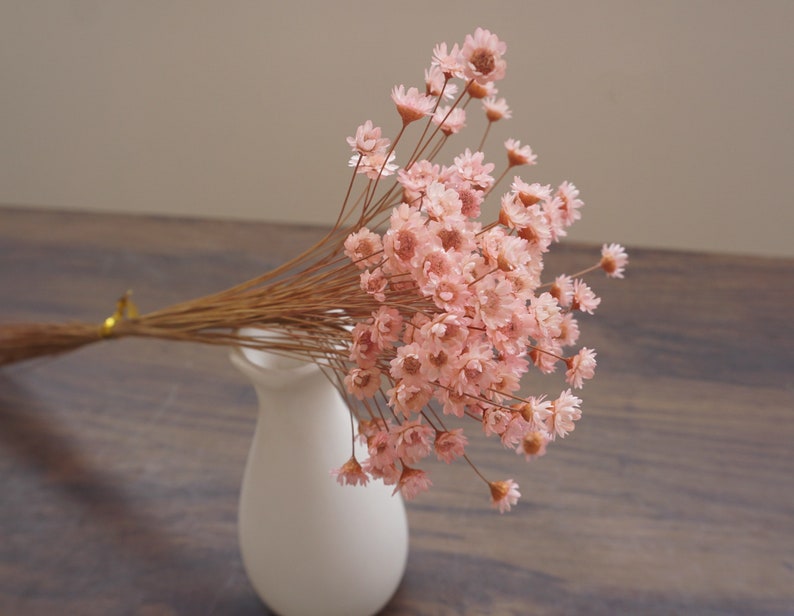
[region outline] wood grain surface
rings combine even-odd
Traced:
[[[630,249],[631,265],[624,282],[593,277],[593,285],[604,298],[596,318],[582,320],[582,343],[597,348],[600,370],[583,392],[584,415],[572,436],[551,446],[547,456],[529,464],[494,441],[472,431],[471,457],[488,476],[518,480],[524,497],[512,513],[500,515],[490,507],[486,488],[465,465],[428,464],[435,488],[409,504],[411,548],[405,579],[384,614],[604,615],[623,614],[794,614],[794,343],[791,321],[794,261]],[[268,613],[248,584],[238,552],[236,529],[237,493],[257,411],[253,390],[228,362],[225,349],[141,340],[124,340],[98,344],[61,357],[10,366],[0,370],[0,615],[259,615]],[[322,230],[268,224],[65,213],[0,208],[0,320],[101,321],[113,311],[116,298],[130,287],[142,311],[221,289],[278,264],[318,238]],[[597,257],[598,247],[573,245],[557,248],[546,269],[550,275],[587,265]],[[557,377],[529,380],[530,391],[557,393],[563,382]]]

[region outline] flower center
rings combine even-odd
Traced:
[[[470,60],[471,63],[478,72],[483,75],[487,75],[493,71],[495,67],[495,60],[493,55],[487,48],[477,48],[472,54]]]
[[[438,235],[442,243],[443,248],[447,251],[452,250],[459,250],[462,244],[462,237],[460,231],[451,227],[450,229],[443,229],[439,231]]]
[[[419,360],[415,357],[410,355],[406,355],[403,361],[403,366],[402,366],[404,374],[413,375],[418,374],[421,368],[421,364]]]
[[[396,251],[397,256],[404,262],[409,260],[414,254],[417,242],[413,233],[406,230],[402,230],[398,232],[397,237],[398,247]]]

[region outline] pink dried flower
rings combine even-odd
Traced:
[[[545,395],[537,396],[532,396],[528,397],[525,402],[519,405],[519,411],[524,419],[528,424],[530,430],[539,430],[544,427],[546,419],[551,415],[552,407],[552,401],[546,399]]]
[[[379,350],[377,346],[371,338],[371,329],[369,325],[362,322],[355,325],[352,332],[352,341],[350,349],[350,360],[355,362],[358,366],[363,368],[375,366]]]
[[[426,91],[428,95],[436,97],[443,96],[444,99],[450,100],[454,99],[458,91],[458,86],[450,82],[442,69],[437,65],[431,65],[431,68],[425,70],[425,75]]]
[[[494,168],[494,163],[484,163],[484,154],[481,152],[473,152],[467,148],[464,153],[454,159],[455,169],[457,173],[463,181],[467,182],[474,188],[481,190],[487,190],[494,184],[494,178],[490,175]]]
[[[341,468],[331,470],[331,474],[336,477],[337,481],[340,485],[360,485],[364,486],[368,483],[369,478],[360,465],[354,456],[352,456]]]
[[[404,201],[410,205],[417,207],[421,206],[421,203],[415,203],[427,190],[432,183],[439,181],[440,175],[440,166],[425,160],[420,160],[415,163],[408,169],[401,169],[398,173],[398,181],[404,189],[405,196]]]
[[[484,199],[484,194],[482,190],[467,186],[458,186],[457,191],[462,204],[461,209],[461,213],[465,216],[472,218],[480,217],[481,211],[480,207]]]
[[[384,425],[366,437],[369,456],[364,463],[364,469],[375,477],[383,476],[383,471],[390,473],[394,467],[396,456],[393,441],[393,435],[390,429],[391,425]]]
[[[429,385],[423,383],[415,384],[411,384],[401,380],[395,383],[394,387],[387,391],[389,405],[397,412],[401,413],[404,418],[408,418],[413,414],[420,412],[428,403],[433,395]]]
[[[426,377],[423,373],[422,367],[422,349],[420,345],[414,342],[397,347],[395,358],[390,361],[390,374],[395,380],[410,384],[419,384],[423,383]]]
[[[496,406],[487,406],[483,412],[482,423],[484,432],[488,436],[494,435],[501,436],[507,428],[511,419],[511,415],[508,411]]]
[[[375,300],[379,302],[386,302],[386,297],[385,292],[388,281],[381,268],[377,268],[373,270],[366,270],[361,273],[360,280],[360,288],[366,293],[372,295]]]
[[[572,313],[568,312],[563,317],[562,322],[560,325],[560,334],[558,337],[560,344],[564,346],[571,346],[577,343],[580,332],[577,321]]]
[[[396,308],[389,306],[381,306],[372,314],[373,320],[371,331],[371,339],[381,350],[389,348],[399,339],[403,324],[403,317]]]
[[[420,93],[415,87],[409,88],[407,92],[402,84],[393,88],[391,97],[396,106],[404,125],[409,124],[426,116],[431,114],[435,106],[435,102],[434,98]]]
[[[362,228],[348,236],[344,243],[344,253],[358,267],[362,269],[379,262],[383,248],[380,235],[374,233],[365,227]]]
[[[491,122],[498,121],[502,119],[509,119],[512,117],[512,113],[505,99],[505,98],[496,99],[495,97],[487,97],[483,99],[483,108],[486,114],[487,119]]]
[[[511,191],[521,202],[524,206],[529,207],[543,201],[548,200],[551,196],[551,189],[550,185],[542,185],[538,183],[529,184],[523,181],[519,176],[515,176],[511,187]]]
[[[623,278],[625,268],[628,263],[628,256],[621,245],[613,243],[608,245],[604,244],[601,251],[602,258],[599,264],[602,269],[606,272],[607,276],[615,278]]]
[[[478,27],[472,35],[467,35],[460,53],[463,64],[463,72],[466,79],[473,80],[481,84],[492,82],[503,78],[506,70],[506,63],[502,57],[506,52],[507,45],[488,30]]]
[[[507,151],[508,161],[510,166],[533,165],[537,163],[537,156],[533,153],[531,147],[528,145],[522,147],[520,141],[513,139],[508,139],[504,144]]]
[[[468,94],[474,99],[482,99],[495,97],[498,92],[498,90],[492,82],[482,83],[475,81],[470,81],[467,88]]]
[[[575,388],[580,389],[583,385],[583,380],[588,380],[593,378],[596,365],[596,354],[594,350],[584,347],[575,355],[566,359],[567,370],[565,377],[568,384]]]
[[[502,444],[507,448],[511,448],[515,449],[524,439],[529,430],[530,426],[519,413],[511,413],[509,421],[501,436]]]
[[[574,294],[574,288],[573,279],[569,276],[563,274],[556,277],[554,282],[551,287],[550,292],[551,295],[556,298],[560,306],[567,307],[571,304]]]
[[[573,293],[571,304],[572,309],[592,314],[599,305],[601,300],[595,294],[591,288],[581,279],[574,280]]]
[[[388,149],[389,145],[389,140],[381,137],[381,129],[378,127],[374,127],[371,121],[367,120],[364,124],[358,127],[354,137],[348,137],[347,141],[355,154],[368,155],[377,152],[385,153]]]
[[[365,368],[353,367],[345,377],[344,381],[347,391],[360,400],[373,397],[380,388],[381,374],[377,368]]]
[[[447,44],[442,42],[434,47],[431,65],[438,67],[447,79],[454,77],[462,76],[463,68],[461,60],[460,50],[458,45],[454,44],[448,52],[447,48]]]
[[[557,436],[564,437],[574,429],[575,425],[575,421],[581,418],[581,410],[579,406],[582,400],[572,394],[570,388],[561,394],[552,404],[550,408],[550,413],[546,419],[545,423],[552,441]]]
[[[468,440],[463,433],[462,428],[457,428],[450,431],[441,431],[437,433],[434,443],[434,449],[438,459],[447,463],[451,463],[456,459],[464,455],[466,445],[468,444]]]
[[[457,192],[453,189],[449,188],[438,182],[433,182],[427,187],[423,207],[429,218],[435,221],[447,219],[452,219],[461,212],[462,203]],[[459,224],[464,223],[460,219]]]
[[[533,221],[533,211],[525,205],[511,193],[507,193],[502,196],[499,218],[499,223],[511,229],[520,230],[531,225]]]
[[[412,468],[404,465],[394,492],[400,491],[404,498],[411,500],[420,493],[427,490],[431,487],[432,482],[423,470]]]
[[[499,509],[500,513],[508,511],[516,504],[521,495],[518,489],[518,484],[511,479],[503,481],[495,481],[489,482],[489,486],[491,493],[492,503],[494,507]]]
[[[421,255],[420,248],[429,242],[429,233],[425,225],[425,220],[420,212],[404,202],[391,212],[390,227],[383,236],[384,250],[387,260],[384,266],[391,272],[396,273],[407,272],[418,265],[418,260]]]
[[[393,174],[399,167],[393,163],[397,154],[393,152],[387,156],[386,152],[375,151],[367,155],[355,155],[350,158],[348,166],[356,168],[356,172],[366,174],[368,178],[374,180],[381,176],[388,176]]]
[[[534,319],[532,325],[532,334],[533,338],[540,340],[558,337],[560,333],[560,327],[562,320],[562,316],[558,302],[550,293],[545,292],[540,295],[532,298],[530,301],[529,312]]]
[[[440,130],[446,135],[450,135],[458,133],[465,127],[466,115],[465,110],[459,107],[451,109],[449,105],[438,108],[433,116],[433,122],[440,127]]]
[[[421,417],[417,419],[403,422],[401,426],[394,428],[394,433],[395,437],[394,444],[396,454],[403,462],[411,464],[416,463],[431,453],[433,449],[433,443],[435,435],[435,430],[429,425],[422,423]]]
[[[474,286],[475,290],[476,314],[487,327],[494,329],[501,327],[509,322],[513,313],[519,310],[519,303],[516,299],[510,283],[507,279],[494,276],[488,276],[477,282]]]
[[[530,356],[535,366],[544,374],[550,374],[556,371],[558,359],[562,352],[562,347],[558,339],[548,338],[536,341],[531,350]]]
[[[539,430],[534,430],[527,433],[524,437],[521,442],[516,448],[516,453],[520,455],[524,455],[527,461],[543,456],[546,452],[547,446],[550,440],[548,434]]]
[[[569,226],[581,218],[581,212],[578,211],[584,204],[579,197],[580,192],[573,183],[565,181],[558,187],[556,195],[560,200],[560,209],[562,214],[564,225]]]
[[[542,209],[544,214],[551,237],[552,241],[558,241],[567,234],[565,218],[562,207],[562,200],[557,196],[554,196],[541,202]]]

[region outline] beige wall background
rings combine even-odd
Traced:
[[[765,0],[601,1],[314,2],[224,1],[0,0],[0,204],[315,223],[332,223],[349,178],[347,137],[367,118],[394,135],[399,124],[388,93],[393,84],[420,85],[435,42],[459,42],[479,24],[492,30],[508,43],[508,73],[499,90],[514,110],[514,118],[497,126],[486,152],[500,165],[504,155],[500,143],[510,135],[532,145],[540,164],[521,175],[528,180],[556,184],[567,178],[579,186],[587,205],[571,238],[591,242],[618,241],[629,245],[794,257],[792,200],[788,181],[794,168],[794,36],[794,2]],[[478,142],[484,124],[473,106],[468,129],[444,151],[450,155]]]

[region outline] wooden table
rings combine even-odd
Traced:
[[[483,486],[465,465],[429,465],[436,487],[410,504],[411,548],[405,580],[384,614],[794,614],[794,337],[791,330],[794,261],[632,249],[627,280],[592,279],[604,299],[597,318],[584,321],[582,342],[599,350],[599,372],[583,393],[585,413],[575,432],[529,465],[494,441],[474,435],[470,455],[493,478],[514,477],[525,495],[513,512],[502,516],[491,509]],[[236,510],[240,479],[257,409],[252,388],[231,366],[223,349],[154,341],[125,340],[88,347],[70,355],[0,368],[0,615],[267,614],[249,586],[237,551]],[[144,311],[214,291],[270,268],[315,240],[321,230],[269,224],[62,213],[0,208],[0,318],[4,320],[100,321],[112,312],[115,299],[129,287]],[[564,246],[550,261],[548,272],[569,271],[591,262],[598,250],[591,246]],[[559,391],[559,381],[537,385]]]

